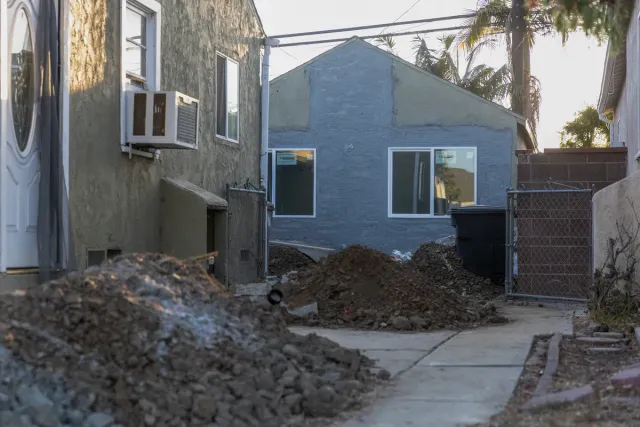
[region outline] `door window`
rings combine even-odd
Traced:
[[[11,101],[15,134],[17,145],[20,151],[25,151],[28,145],[33,119],[35,92],[34,57],[34,51],[28,15],[25,9],[21,8],[16,15],[11,36]]]

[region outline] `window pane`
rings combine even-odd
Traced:
[[[275,182],[276,215],[293,215],[310,216],[314,215],[314,169],[315,165],[314,152],[311,150],[301,150],[297,151],[276,151],[275,156],[276,165]]]
[[[435,198],[434,203],[435,215],[448,215],[450,209],[456,207],[461,207],[475,204],[475,151],[472,149],[448,149],[446,150],[435,150],[434,193]]]
[[[226,117],[226,104],[227,106],[226,97],[226,58],[217,55],[216,74],[216,82],[217,100],[216,104],[217,124],[217,134],[223,136],[227,136]]]
[[[235,140],[238,140],[238,121],[239,117],[238,113],[239,109],[239,85],[238,64],[231,61],[227,60],[227,101],[228,123],[228,138]]]
[[[126,53],[125,57],[126,65],[126,71],[141,77],[146,77],[146,49],[128,41],[126,43]]]
[[[392,180],[392,214],[430,214],[430,178],[431,174],[430,167],[430,152],[392,152],[392,169],[393,173]]]
[[[16,17],[14,23],[11,47],[11,101],[13,120],[17,146],[20,151],[24,151],[27,147],[32,127],[36,86],[34,75],[34,52],[30,26],[26,10],[21,8]]]
[[[147,46],[146,33],[146,17],[137,12],[127,8],[126,17],[124,25],[125,38],[143,46]]]

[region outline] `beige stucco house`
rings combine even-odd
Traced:
[[[3,143],[0,152],[0,282],[5,288],[36,281],[37,274],[73,268],[82,269],[119,253],[159,251],[186,258],[214,250],[220,251],[215,273],[229,282],[248,282],[260,275],[264,202],[258,193],[227,191],[227,186],[253,190],[260,189],[260,65],[264,31],[252,0],[217,1],[151,0],[0,0],[0,87],[1,91],[0,134]]]

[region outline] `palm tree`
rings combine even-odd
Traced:
[[[491,43],[486,41],[470,50],[466,56],[466,67],[461,71],[460,51],[455,44],[456,35],[446,35],[438,38],[441,46],[438,50],[429,48],[425,39],[419,36],[414,39],[413,46],[415,53],[415,65],[462,88],[493,102],[502,103],[511,92],[512,81],[509,69],[506,65],[496,69],[485,64],[475,64],[478,52],[484,47],[484,43]]]
[[[484,47],[497,45],[502,40],[506,47],[513,78],[513,89],[511,93],[511,106],[514,111],[523,115],[530,120],[535,131],[538,120],[541,100],[540,93],[540,81],[531,75],[531,59],[530,54],[537,35],[548,35],[554,32],[553,16],[552,11],[553,7],[544,2],[534,2],[522,0],[481,0],[475,15],[464,22],[465,28],[459,35],[459,40],[462,46],[468,49],[472,49],[484,42],[490,40]],[[567,36],[565,32],[563,39]]]

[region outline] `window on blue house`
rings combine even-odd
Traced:
[[[389,162],[388,213],[389,217],[410,218],[445,216],[449,214],[451,208],[472,205],[476,204],[476,148],[390,148],[389,153]]]
[[[314,149],[274,149],[269,154],[269,199],[275,206],[275,216],[288,217],[315,217],[316,193],[316,185],[315,164],[316,154]]]

